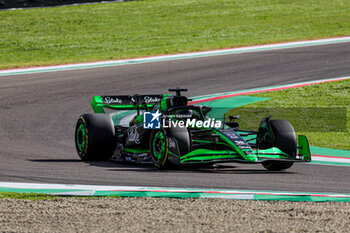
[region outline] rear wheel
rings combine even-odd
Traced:
[[[104,114],[84,114],[80,116],[77,122],[75,130],[75,143],[77,152],[80,158],[85,161],[108,160],[111,155],[113,154],[116,147],[115,136],[115,130],[114,125],[112,119],[108,115]]]
[[[288,155],[292,158],[296,158],[295,157],[297,153],[297,141],[295,132],[293,127],[288,121],[284,120],[270,120],[270,125],[272,132],[274,136],[274,146],[278,148]],[[269,170],[273,171],[277,171],[287,169],[291,167],[294,163],[295,162],[273,161],[262,162],[263,167]]]

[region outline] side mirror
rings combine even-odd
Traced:
[[[240,115],[230,115],[229,118],[230,121],[232,121],[236,119],[240,119]]]

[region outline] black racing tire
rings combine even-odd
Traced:
[[[76,124],[75,133],[75,143],[77,152],[80,158],[85,161],[99,161],[108,160],[113,154],[116,148],[116,144],[115,137],[116,134],[114,125],[112,119],[108,115],[104,114],[82,114],[79,118]]]
[[[295,158],[297,153],[297,140],[295,132],[293,127],[288,121],[284,120],[270,120],[270,125],[272,132],[274,136],[274,145],[285,153],[289,155],[290,158]],[[263,167],[269,170],[274,171],[278,171],[287,169],[291,167],[295,162],[273,161],[267,161],[262,163]]]
[[[168,128],[166,129],[156,129],[152,131],[150,138],[149,149],[150,147],[150,153],[154,166],[160,169],[168,169],[174,167],[174,164],[171,164],[168,159],[168,137],[175,138],[177,140],[181,156],[189,152],[191,147],[191,139],[189,130],[186,128]]]
[[[175,138],[177,141],[178,146],[179,148],[180,156],[184,155],[190,152],[191,148],[191,145],[192,141],[191,136],[190,129],[182,127],[172,127],[167,129],[166,128],[166,133],[167,137]]]

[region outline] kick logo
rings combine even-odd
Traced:
[[[160,118],[161,114],[158,109],[156,112],[144,112],[144,118],[143,127],[146,129],[160,129],[161,125],[161,123]]]

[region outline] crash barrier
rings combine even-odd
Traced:
[[[39,7],[43,7],[54,6],[63,5],[76,4],[84,3],[105,2],[117,2],[134,1],[132,0],[0,0],[0,9],[22,8]]]

